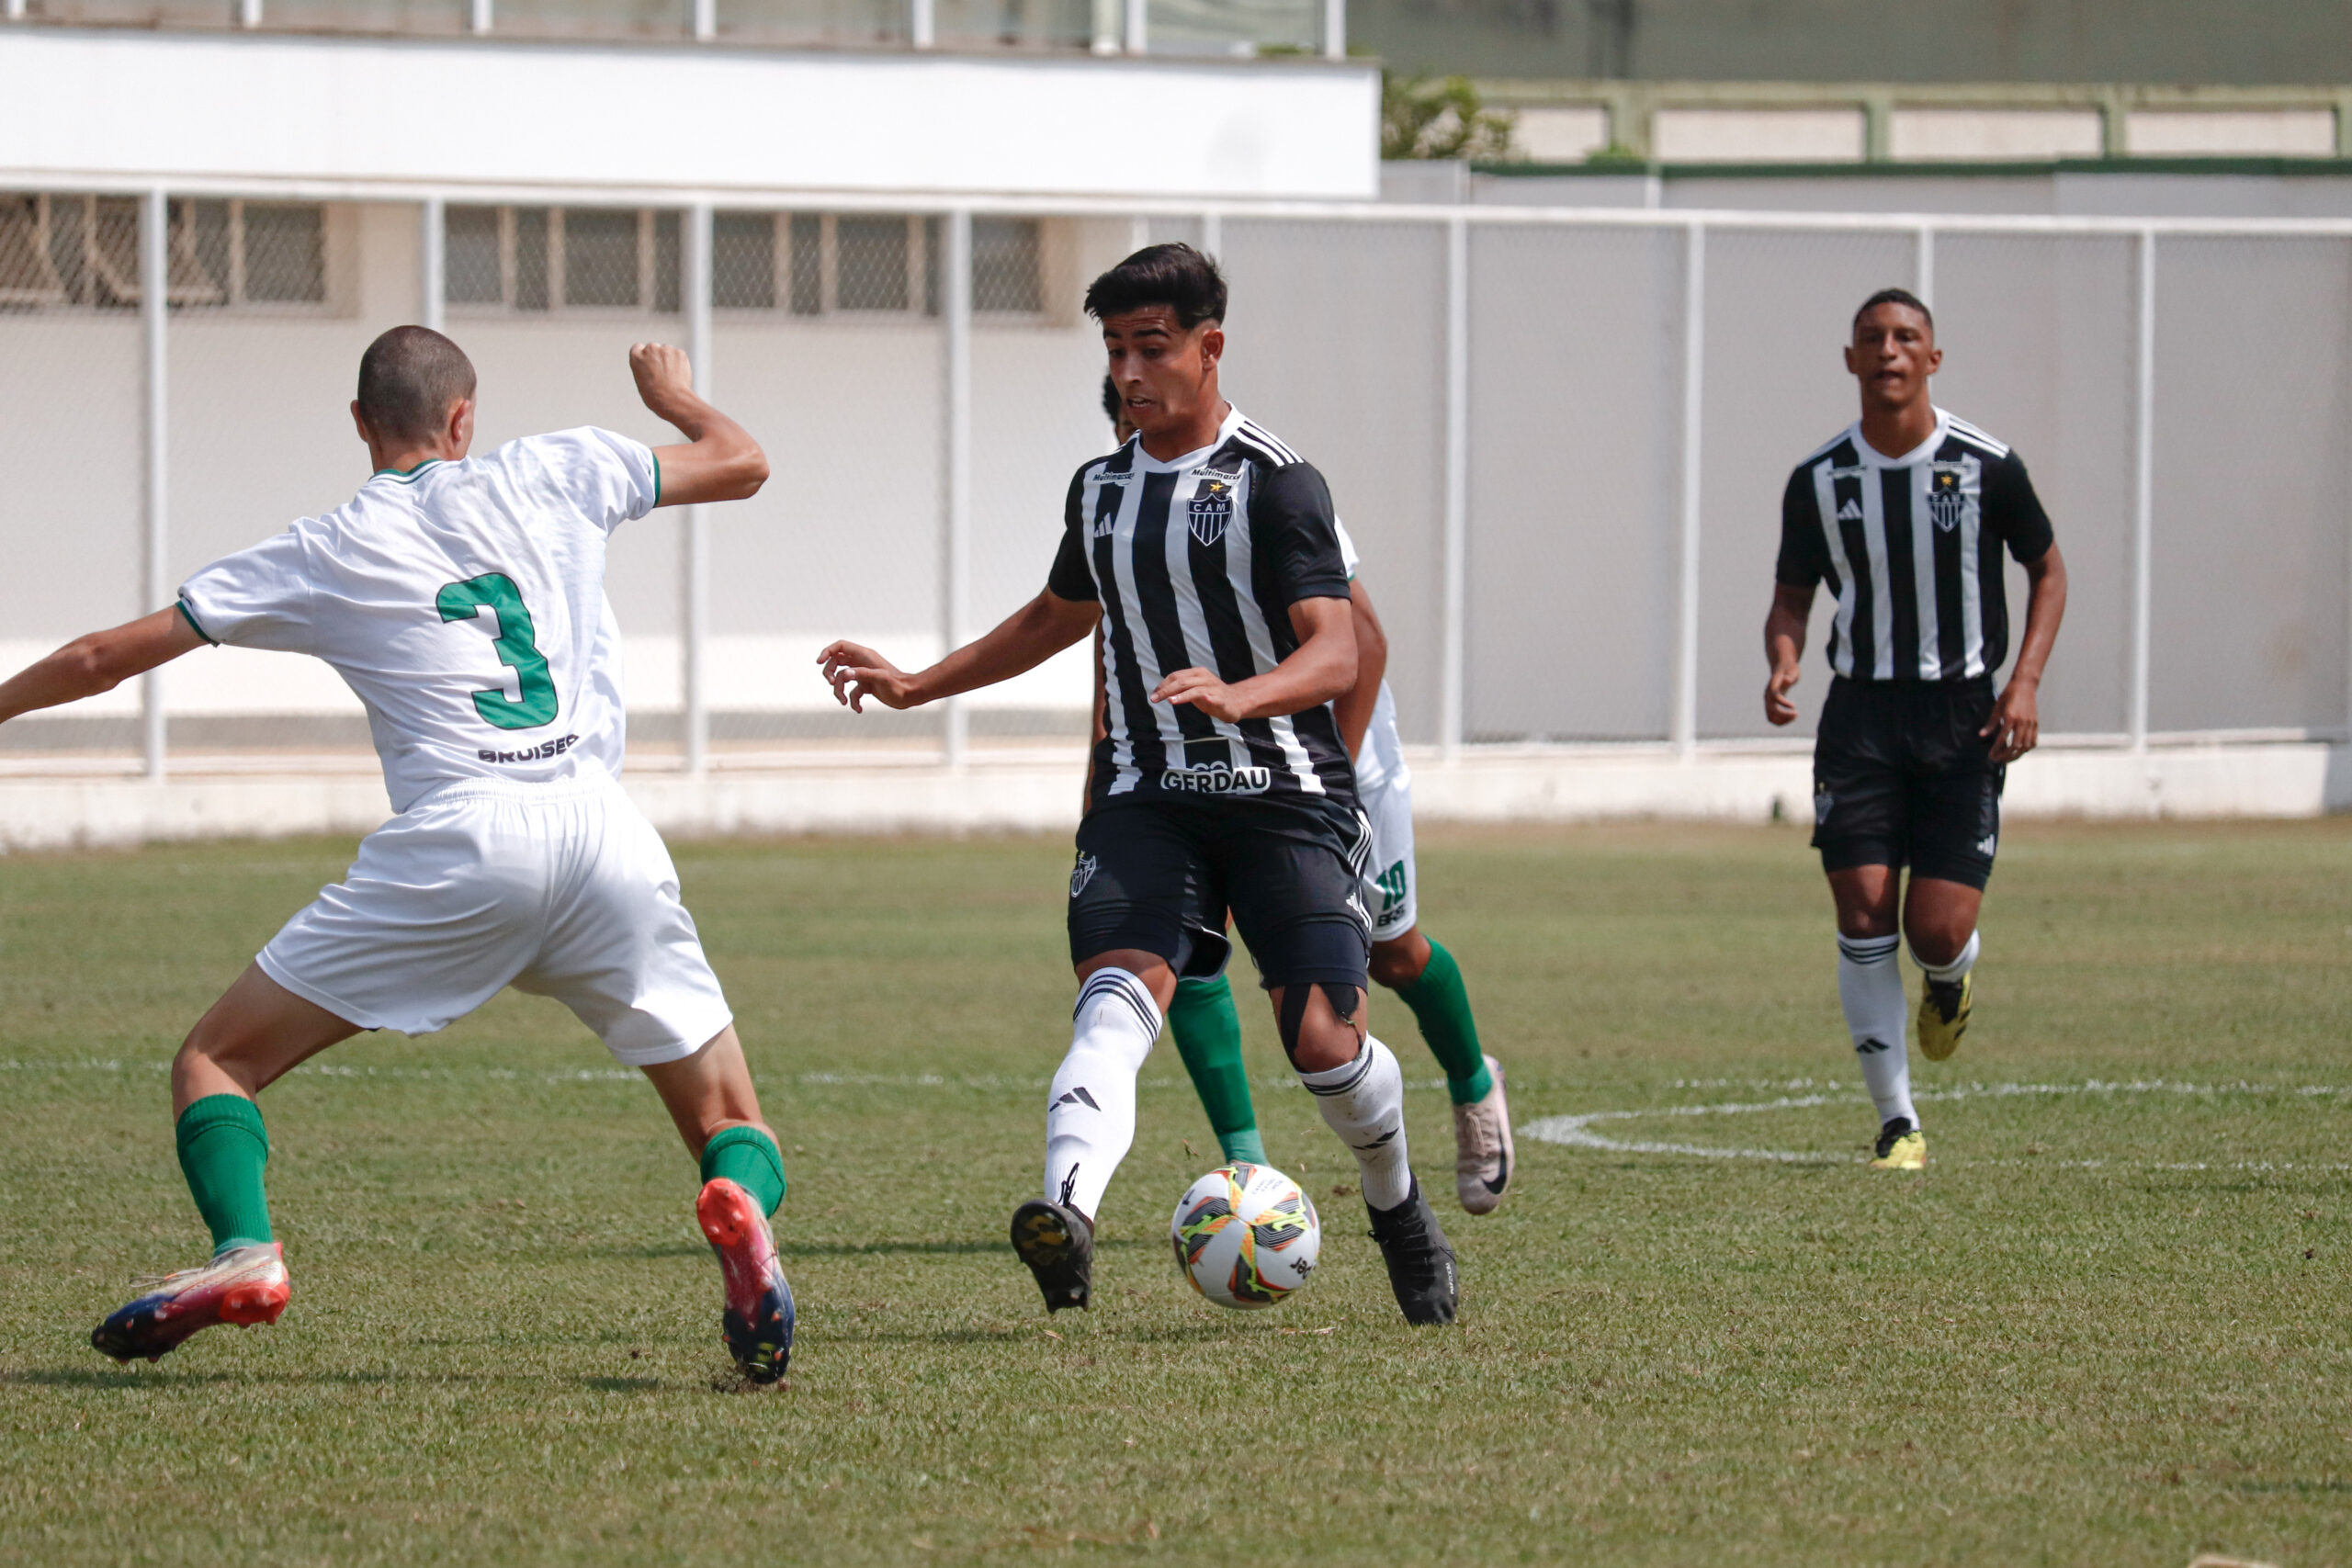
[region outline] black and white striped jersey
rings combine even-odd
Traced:
[[[1102,604],[1105,732],[1094,762],[1095,803],[1141,797],[1329,796],[1353,805],[1352,772],[1329,707],[1238,723],[1214,720],[1190,705],[1152,705],[1148,695],[1168,673],[1200,666],[1232,682],[1270,671],[1298,647],[1287,611],[1303,599],[1350,595],[1331,502],[1323,477],[1284,444],[1231,410],[1210,446],[1165,463],[1149,457],[1138,438],[1079,469],[1068,495],[1064,536],[1047,585],[1060,598]]]
[[[1935,432],[1915,450],[1895,458],[1879,454],[1853,425],[1796,466],[1785,491],[1777,581],[1807,589],[1825,580],[1837,597],[1828,653],[1836,673],[1853,679],[1940,681],[1980,677],[1998,669],[2007,654],[2008,628],[2000,547],[2026,565],[2041,558],[2052,544],[2052,529],[2022,462],[2007,446],[1950,412],[1939,409]]]

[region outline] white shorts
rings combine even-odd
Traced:
[[[662,839],[615,781],[600,779],[556,784],[458,783],[433,793],[365,838],[349,874],[287,923],[256,960],[279,985],[358,1027],[431,1034],[480,1007],[507,985],[563,1001],[625,1066],[648,1066],[690,1056],[729,1024],[732,1017],[681,899],[675,870]]]
[[[1363,874],[1364,907],[1372,913],[1372,940],[1382,942],[1403,935],[1417,922],[1417,886],[1414,860],[1410,772],[1404,761],[1392,695],[1384,682],[1358,763],[1359,804],[1371,826],[1371,845]]]

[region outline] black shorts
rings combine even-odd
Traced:
[[[1371,927],[1358,892],[1370,831],[1360,813],[1332,801],[1227,800],[1214,804],[1155,800],[1115,802],[1091,810],[1080,827],[1067,916],[1073,965],[1106,952],[1131,949],[1155,953],[1183,976],[1210,976],[1222,971],[1231,949],[1225,933],[1228,912],[1269,988],[1320,982],[1367,987]]]
[[[1990,761],[1992,739],[1979,734],[1996,705],[1990,678],[1954,682],[1868,681],[1834,680],[1819,721],[1815,757],[1815,845],[1827,872],[1869,865],[1910,866],[1912,874],[1957,882],[1979,889],[1986,886],[1997,846],[2004,767]]]

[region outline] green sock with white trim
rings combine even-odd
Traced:
[[[222,1092],[192,1101],[175,1121],[175,1135],[179,1163],[198,1210],[211,1232],[216,1256],[233,1247],[269,1243],[273,1238],[263,1178],[269,1150],[266,1129],[256,1105],[241,1095]]]

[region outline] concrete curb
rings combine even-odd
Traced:
[[[1075,825],[1082,762],[1040,760],[1033,753],[1015,761],[979,761],[958,772],[937,766],[820,766],[717,772],[696,778],[647,771],[628,779],[629,792],[664,833],[684,839],[771,835],[1067,831]],[[1708,750],[1684,760],[1657,749],[1559,748],[1474,752],[1451,766],[1427,756],[1415,761],[1416,814],[1424,822],[1569,822],[1645,818],[1732,822],[1810,814],[1810,761],[1803,752]],[[202,774],[192,771],[159,783],[122,778],[36,776],[0,780],[0,850],[49,850],[221,838],[364,833],[390,815],[384,790],[373,773]],[[2149,750],[2045,750],[2011,771],[2005,805],[2011,818],[2298,818],[2352,808],[2352,747],[2298,742],[2198,745]]]

